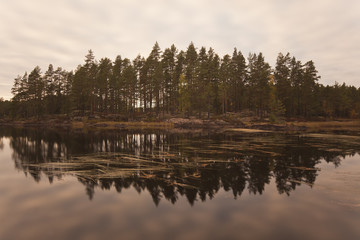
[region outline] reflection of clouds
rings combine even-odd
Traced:
[[[68,70],[74,69],[81,63],[88,49],[92,48],[98,59],[105,56],[113,59],[118,53],[125,57],[134,58],[138,53],[148,55],[155,40],[159,41],[161,48],[169,47],[173,43],[184,51],[191,40],[198,47],[202,45],[214,48],[220,55],[231,54],[235,46],[244,53],[262,51],[269,62],[274,65],[278,52],[289,52],[303,62],[314,60],[324,83],[345,82],[358,86],[358,60],[360,52],[356,44],[360,41],[359,16],[360,1],[347,1],[347,5],[340,1],[264,1],[189,1],[106,1],[65,1],[51,2],[43,0],[28,2],[14,0],[3,3],[0,12],[2,19],[0,26],[2,31],[0,66],[2,72],[0,82],[12,85],[13,78],[25,71],[29,71],[38,64],[44,71],[50,63]],[[10,93],[10,86],[2,94]]]
[[[358,221],[360,217],[358,210],[354,211],[335,203],[357,193],[354,189],[360,189],[354,184],[351,188],[338,186],[326,192],[315,183],[313,189],[303,184],[297,184],[290,196],[278,194],[279,184],[295,178],[314,180],[314,172],[289,167],[289,165],[313,167],[320,161],[329,162],[332,169],[356,173],[346,175],[350,182],[359,182],[357,171],[360,162],[349,161],[349,149],[358,149],[359,143],[351,141],[339,143],[341,139],[303,138],[269,134],[247,135],[243,133],[239,135],[216,134],[213,136],[206,133],[180,134],[145,132],[104,132],[74,133],[25,129],[7,129],[2,129],[4,138],[4,151],[0,152],[0,159],[9,159],[0,167],[0,222],[4,223],[0,229],[0,239],[145,239],[321,239],[354,239],[359,234]],[[113,159],[120,152],[130,155],[142,155],[149,156],[166,155],[158,149],[165,149],[174,156],[182,156],[191,161],[195,151],[197,159],[217,159],[223,164],[185,169],[178,171],[190,176],[200,173],[202,178],[188,179],[184,182],[197,187],[199,191],[194,195],[193,189],[188,192],[182,187],[175,204],[165,199],[165,193],[161,191],[165,185],[160,175],[153,171],[154,178],[138,179],[133,177],[116,179],[88,179],[96,193],[91,202],[85,194],[83,182],[79,183],[80,174],[72,169],[58,171],[51,167],[42,169],[38,166],[44,163],[61,160],[70,162],[83,155],[105,156],[105,152],[110,152]],[[338,174],[328,171],[320,171],[318,178],[331,180],[324,185],[332,187],[332,181]],[[246,142],[246,149],[240,147],[237,151],[219,151],[216,146],[242,146],[242,142]],[[211,200],[201,201],[200,192],[213,191]],[[23,171],[31,173],[43,180],[36,183],[29,177],[23,177]],[[60,172],[61,179],[49,184],[46,178],[55,175],[54,172]],[[232,187],[240,187],[237,200],[233,199]],[[343,155],[339,169],[334,167],[333,160],[340,161],[337,157]],[[160,204],[154,205],[154,195],[160,191]],[[243,181],[238,181],[243,175],[248,183],[242,188]],[[277,154],[259,154],[265,149]],[[184,174],[174,175],[179,183]],[[253,194],[256,189],[260,189],[263,195]],[[326,151],[326,149],[334,149],[338,151]],[[172,191],[167,196],[171,199]],[[359,154],[354,158],[359,160]],[[172,159],[172,164],[178,162]]]

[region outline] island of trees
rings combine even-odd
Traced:
[[[251,111],[260,118],[278,119],[283,118],[301,118],[305,119],[318,117],[329,118],[360,118],[360,88],[337,83],[332,86],[319,84],[319,76],[313,61],[303,63],[289,54],[279,54],[274,69],[266,62],[262,53],[250,53],[247,58],[235,48],[232,54],[221,57],[211,48],[202,47],[198,49],[191,42],[185,51],[179,50],[173,45],[162,52],[157,42],[148,57],[138,56],[132,60],[119,56],[113,61],[108,58],[95,59],[93,51],[89,50],[85,58],[85,62],[72,71],[66,71],[60,67],[56,68],[50,64],[44,74],[38,66],[30,72],[16,77],[12,88],[13,98],[9,101],[0,100],[0,116],[15,119],[57,114],[70,114],[76,112],[83,115],[98,114],[120,114],[126,116],[145,114],[156,116],[167,114],[172,115],[208,117],[233,112]]]

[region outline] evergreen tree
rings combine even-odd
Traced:
[[[253,107],[255,107],[257,115],[262,119],[265,115],[266,111],[268,110],[269,100],[269,95],[270,91],[269,84],[271,69],[269,64],[265,62],[263,55],[260,52],[258,55],[254,54],[250,54],[249,61],[249,67],[250,65],[249,74],[249,81],[252,94],[251,94]]]
[[[229,100],[229,96],[231,77],[231,58],[227,53],[223,58],[221,62],[220,73],[220,79],[219,90],[221,101],[222,109],[222,113],[225,114],[228,110]]]
[[[188,109],[190,116],[192,112],[193,111],[195,102],[198,94],[200,93],[196,91],[195,85],[196,73],[198,61],[197,62],[198,54],[193,43],[191,42],[187,49],[184,64],[185,81],[184,82],[188,85],[187,88],[189,92],[191,105],[189,109]]]
[[[120,108],[120,90],[119,92],[120,86],[120,82],[122,70],[122,59],[120,55],[118,55],[115,60],[113,64],[111,78],[110,76],[109,83],[109,87],[110,107],[110,112],[113,113],[118,113]]]
[[[235,48],[232,56],[231,63],[231,67],[230,72],[231,70],[230,83],[230,89],[229,94],[231,109],[232,110],[236,112],[241,111],[244,106],[245,84],[247,73],[246,68],[247,68],[245,59],[241,52],[239,51]]]
[[[142,103],[144,102],[143,98],[142,89],[142,83],[144,79],[145,77],[146,79],[146,73],[144,77],[143,74],[143,68],[145,64],[145,59],[139,55],[133,60],[133,64],[136,76],[136,83],[137,81],[136,90],[137,105],[141,111],[143,108]]]
[[[304,74],[301,62],[296,60],[294,56],[291,60],[290,67],[290,80],[292,88],[291,99],[291,108],[294,111],[290,114],[292,115],[296,115],[298,116],[302,114],[301,107],[302,109],[302,96],[301,91],[303,80],[303,74]]]
[[[156,70],[161,66],[159,66],[160,62],[160,55],[161,53],[160,48],[158,43],[156,42],[151,52],[146,61],[147,63],[147,76],[148,80],[146,85],[147,92],[148,94],[147,101],[149,104],[150,111],[152,111],[154,100],[154,94],[157,98],[161,87],[160,85],[161,83],[158,78],[158,73],[156,77],[155,78],[155,74]],[[160,102],[155,102],[156,106],[159,106]],[[161,101],[158,97],[155,101]]]
[[[37,65],[29,75],[27,85],[28,83],[28,90],[27,95],[29,100],[32,107],[31,106],[30,112],[34,115],[38,117],[43,113],[43,101],[42,103],[43,98],[44,88],[44,84],[43,80],[41,76],[41,70]]]
[[[286,114],[286,116],[290,116],[292,112],[292,89],[290,77],[290,64],[291,60],[290,55],[288,52],[285,56],[281,53],[280,52],[277,58],[274,74],[274,77],[276,89],[277,96],[276,96],[281,102],[285,108]]]
[[[277,89],[273,79],[272,80],[271,78],[269,86],[270,84],[269,99],[269,118],[270,122],[275,122],[282,121],[283,116],[285,113],[285,108],[282,102],[278,99],[279,94],[277,93],[278,89]],[[271,76],[272,78],[274,77],[272,76]]]
[[[68,72],[66,72],[64,88],[64,96],[62,104],[61,105],[63,114],[64,113],[69,114],[72,109],[71,100],[71,87],[72,89],[74,75],[72,71]]]
[[[137,81],[136,72],[129,59],[125,58],[123,62],[123,68],[124,66],[122,77],[122,81],[125,85],[123,95],[123,99],[125,100],[126,112],[131,113],[133,113],[135,110],[137,99],[136,95],[137,87]]]
[[[97,91],[98,105],[97,107],[98,111],[107,113],[108,112],[108,108],[109,102],[108,104],[109,92],[109,83],[111,78],[112,80],[112,61],[108,58],[102,58],[99,63],[97,74],[96,89]]]
[[[77,66],[79,67],[75,70],[74,78],[73,76],[73,82],[71,90],[71,101],[72,99],[74,109],[79,110],[81,110],[83,113],[90,104],[90,92],[89,85],[85,83],[86,76],[87,78],[87,73],[85,68],[81,66]]]
[[[85,107],[88,108],[88,105],[91,113],[93,113],[95,105],[96,105],[96,94],[95,96],[96,88],[96,84],[97,64],[95,61],[95,58],[92,50],[90,49],[85,57],[85,63],[83,67],[84,67],[85,75],[82,80],[83,81],[84,81],[83,87],[84,85],[84,92],[83,96],[86,100],[85,101]]]
[[[49,114],[53,114],[55,113],[54,109],[55,101],[55,93],[54,74],[55,72],[52,64],[49,64],[48,69],[45,73],[44,77],[45,91],[46,95],[45,102],[46,100],[45,106],[46,104],[46,110]]]
[[[155,102],[156,114],[158,115],[160,111],[160,108],[163,108],[164,94],[164,82],[162,63],[160,62],[159,61],[156,65],[152,81],[153,83],[153,95],[155,98]]]
[[[27,107],[28,95],[27,97],[28,91],[28,84],[27,86],[28,80],[28,75],[26,71],[23,76],[18,75],[15,79],[14,82],[13,89],[12,87],[11,91],[14,96],[12,100],[13,102],[12,116],[28,117],[28,111]]]
[[[181,74],[179,80],[179,97],[178,101],[179,103],[178,107],[179,112],[180,112],[187,115],[188,117],[191,106],[191,98],[189,89],[189,84],[187,80],[183,74]]]
[[[303,79],[301,89],[301,97],[302,111],[301,111],[304,117],[308,117],[314,114],[319,109],[317,105],[318,101],[315,100],[317,99],[316,92],[316,86],[317,82],[320,77],[317,75],[317,71],[313,62],[314,61],[309,61],[303,66],[305,67],[303,71]]]
[[[196,66],[195,67],[195,76],[193,79],[192,90],[193,88],[192,103],[192,108],[198,112],[200,118],[203,111],[207,110],[206,104],[207,95],[211,95],[211,85],[209,79],[209,62],[207,54],[206,49],[205,47],[202,47],[199,52]]]
[[[210,118],[210,113],[213,112],[219,112],[219,108],[220,104],[218,93],[220,77],[220,59],[218,55],[216,54],[212,48],[210,48],[208,52],[208,62],[207,66],[208,68],[208,77],[206,78],[207,82],[205,82],[205,102],[207,106],[208,118]]]
[[[164,109],[167,113],[171,112],[173,113],[175,109],[174,106],[176,106],[177,90],[178,84],[178,80],[176,80],[176,72],[175,74],[176,66],[176,58],[177,50],[176,48],[173,44],[170,48],[166,48],[163,54],[162,59],[163,74],[164,82],[163,87],[164,91],[163,93]]]
[[[185,52],[179,50],[173,45],[162,53],[156,41],[147,59],[138,55],[133,61],[117,56],[114,62],[107,58],[102,58],[98,64],[91,49],[88,52],[83,65],[79,65],[75,71],[68,72],[59,67],[55,69],[51,64],[43,75],[39,67],[35,67],[29,75],[17,76],[14,80],[14,84],[11,90],[14,96],[10,103],[1,103],[10,110],[2,111],[1,116],[11,113],[15,117],[39,117],[43,114],[49,114],[70,113],[73,109],[89,115],[95,111],[115,113],[133,114],[138,107],[145,112],[154,113],[175,113],[180,112],[189,116],[195,113],[200,117],[206,111],[209,118],[212,113],[240,112],[247,108],[257,113],[260,118],[269,117],[275,121],[283,116],[284,110],[287,117],[299,117],[310,118],[316,116],[322,116],[327,118],[342,117],[350,118],[360,117],[360,89],[355,87],[337,83],[332,86],[324,86],[318,83],[319,76],[314,63],[310,60],[304,64],[287,54],[279,54],[273,72],[261,53],[249,55],[247,65],[243,54],[235,48],[232,56],[225,55],[221,60],[211,47],[208,51],[203,46],[198,53],[192,41]]]
[[[180,85],[181,87],[180,78],[182,74],[184,78],[184,76],[185,58],[185,53],[184,51],[180,51],[178,55],[177,53],[176,59],[176,63],[174,75],[174,81],[173,85],[174,87],[173,89],[174,93],[171,100],[172,105],[172,109],[177,112],[178,110],[180,95]]]

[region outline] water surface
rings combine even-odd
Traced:
[[[1,128],[0,133],[0,239],[196,239],[358,239],[360,235],[360,142],[358,137],[332,135],[294,135],[270,133],[231,133],[145,131],[115,131],[81,132],[34,129],[23,129]]]

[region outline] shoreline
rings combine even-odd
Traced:
[[[283,132],[312,133],[337,132],[342,133],[347,132],[351,134],[360,135],[360,119],[344,119],[324,121],[287,121],[280,123],[271,123],[267,121],[254,121],[243,122],[239,121],[235,122],[228,121],[221,119],[215,119],[205,120],[194,118],[171,118],[160,121],[110,121],[106,119],[72,119],[50,118],[52,119],[8,120],[0,119],[0,126],[21,127],[57,128],[63,128],[77,130],[107,130],[146,129],[162,129],[167,130],[171,129],[195,130],[209,130],[220,131],[243,132]]]

